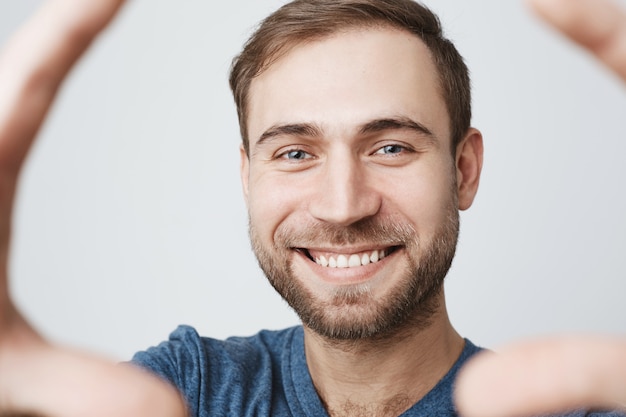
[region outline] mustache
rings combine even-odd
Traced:
[[[371,244],[379,246],[406,246],[417,245],[417,235],[415,230],[409,223],[390,217],[373,217],[360,220],[352,224],[345,226],[322,222],[309,222],[304,226],[300,224],[296,227],[291,227],[287,224],[283,224],[275,231],[275,241],[278,246],[286,248],[303,248],[319,246],[337,246],[363,244]]]

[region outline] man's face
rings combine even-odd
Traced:
[[[370,338],[391,332],[407,324],[425,320],[438,307],[433,304],[454,254],[458,232],[458,211],[455,160],[451,150],[448,114],[439,90],[436,70],[426,46],[413,35],[393,29],[364,29],[350,31],[294,48],[253,81],[250,92],[248,127],[250,140],[249,159],[242,150],[242,178],[249,211],[251,240],[260,265],[274,286],[296,311],[305,325],[323,336],[340,339]]]

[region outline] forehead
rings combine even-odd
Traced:
[[[339,33],[323,39],[303,44],[293,48],[252,81],[249,96],[248,130],[251,148],[265,130],[277,125],[293,123],[314,123],[332,132],[347,131],[371,120],[383,117],[402,116],[415,120],[427,126],[435,135],[447,138],[449,134],[447,110],[440,92],[438,75],[429,50],[421,40],[411,33],[391,28],[361,28]]]

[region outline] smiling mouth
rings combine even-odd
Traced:
[[[304,248],[298,248],[297,250],[306,256],[310,260],[320,266],[331,268],[352,268],[364,266],[378,262],[391,254],[397,250],[400,246],[395,246],[382,249],[378,249],[354,253],[347,253],[343,254],[326,252],[309,250]]]

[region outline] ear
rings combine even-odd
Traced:
[[[239,149],[240,151],[240,175],[244,197],[247,206],[248,203],[248,191],[249,169],[249,162],[250,164],[249,158],[242,144],[241,144]]]
[[[471,206],[478,189],[483,162],[483,140],[481,132],[474,128],[470,128],[462,140],[457,146],[456,151],[456,163],[457,187],[459,206],[459,210],[466,210]]]

